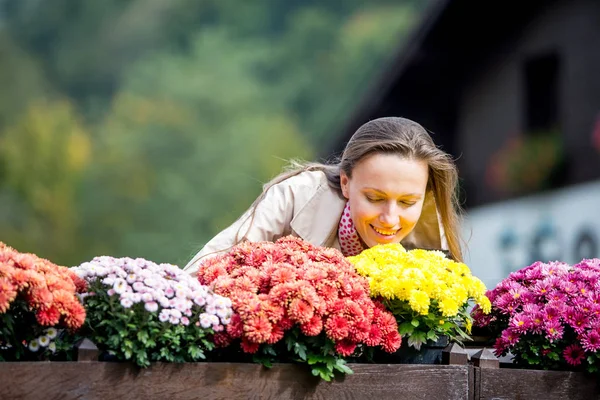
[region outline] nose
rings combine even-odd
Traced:
[[[400,211],[398,206],[394,203],[395,204],[390,204],[386,205],[385,209],[380,213],[379,218],[381,224],[385,227],[396,227],[399,222],[400,218]]]

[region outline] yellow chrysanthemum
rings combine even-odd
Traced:
[[[438,306],[443,316],[447,317],[451,317],[456,315],[458,313],[459,309],[459,305],[453,298],[449,297],[442,299],[438,302]]]
[[[489,299],[485,298],[486,289],[482,281],[472,275],[467,265],[448,259],[443,252],[418,249],[407,251],[401,244],[387,244],[375,246],[364,251],[359,255],[348,258],[359,274],[369,278],[372,296],[382,296],[387,299],[405,301],[413,311],[420,314],[432,312],[444,317],[455,317],[461,310],[466,311],[469,300],[474,299],[480,306],[485,313],[491,306]],[[437,304],[433,309],[430,304]]]
[[[409,298],[409,304],[414,311],[422,315],[428,315],[430,301],[429,296],[425,293],[421,291],[417,290],[411,290]]]

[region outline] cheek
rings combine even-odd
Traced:
[[[364,222],[376,217],[378,213],[375,207],[371,203],[367,202],[355,201],[354,202],[350,201],[351,217],[355,224],[365,223]]]
[[[422,211],[422,205],[419,207],[415,207],[408,209],[406,213],[402,216],[403,221],[404,220],[405,224],[415,225],[418,221],[421,215]]]

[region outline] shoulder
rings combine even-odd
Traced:
[[[329,184],[326,176],[323,171],[303,171],[276,184],[269,188],[266,193],[266,198],[277,201],[282,201],[289,205],[293,205],[294,214],[306,206],[322,200],[326,202],[330,202],[332,198],[340,197],[336,192]]]
[[[324,171],[305,171],[284,180],[273,186],[292,189],[292,191],[299,190],[306,191],[310,193],[314,193],[320,190],[321,188],[329,186]]]

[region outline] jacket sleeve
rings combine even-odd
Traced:
[[[213,256],[228,250],[243,238],[253,242],[262,241],[274,241],[281,237],[291,233],[290,223],[294,213],[294,194],[293,187],[285,181],[268,188],[264,198],[257,204],[255,214],[252,216],[252,208],[248,209],[240,218],[208,242],[188,263],[183,269],[193,275],[198,269],[199,263],[208,257]]]

